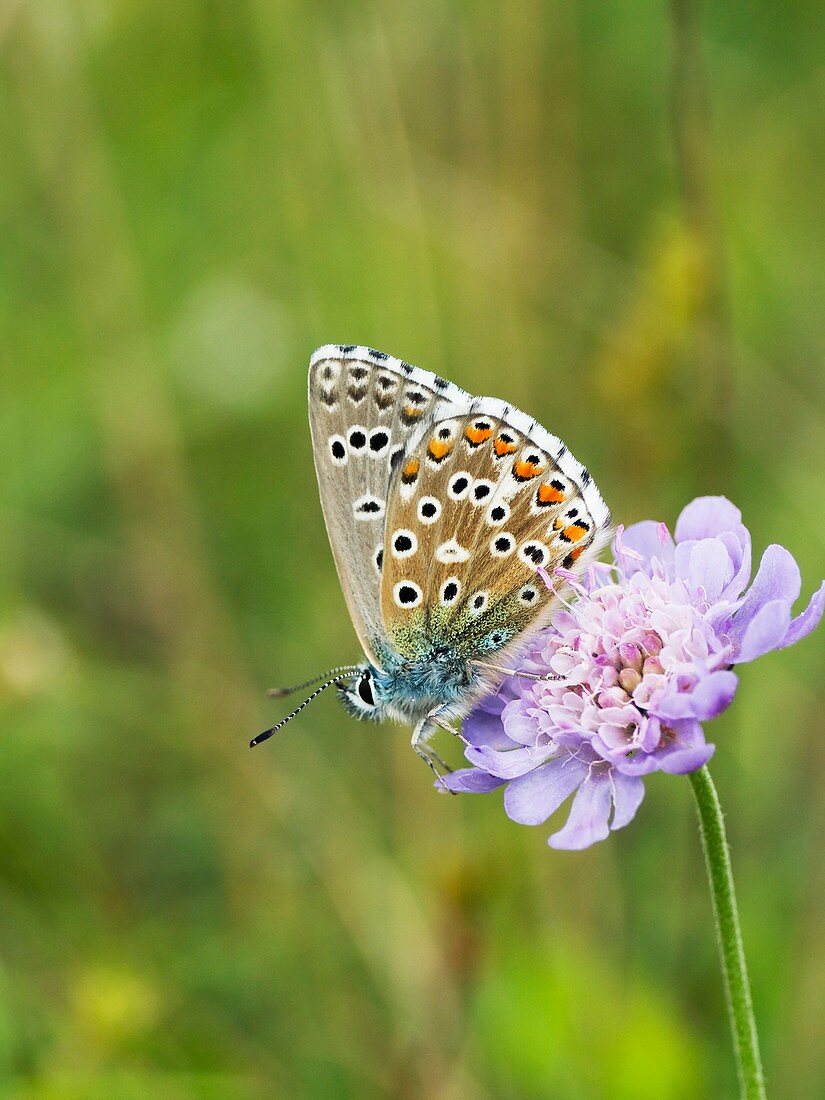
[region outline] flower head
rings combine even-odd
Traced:
[[[665,525],[646,520],[616,534],[613,566],[593,565],[580,580],[568,575],[577,597],[554,614],[550,626],[533,637],[519,656],[519,672],[536,677],[508,676],[497,692],[481,701],[465,720],[466,757],[474,767],[449,774],[443,782],[452,791],[487,792],[506,784],[504,810],[517,823],[541,824],[575,791],[567,824],[549,838],[552,848],[584,848],[631,821],[644,795],[642,776],[656,770],[680,775],[703,767],[715,749],[705,741],[702,723],[720,714],[731,703],[738,684],[734,666],[798,641],[816,627],[825,609],[825,581],[796,619],[790,612],[801,590],[800,572],[791,554],[778,544],[767,547],[750,588],[751,543],[739,511],[722,496],[696,499],[681,512],[673,539]]]

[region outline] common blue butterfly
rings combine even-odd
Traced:
[[[526,414],[498,399],[473,396],[442,378],[371,348],[328,344],[312,354],[309,370],[309,413],[315,465],[327,529],[342,589],[366,659],[358,665],[339,667],[299,688],[326,680],[293,714],[252,740],[252,746],[268,738],[328,686],[336,684],[342,704],[354,717],[378,721],[388,718],[413,724],[412,747],[437,773],[440,760],[426,742],[436,729],[464,716],[479,697],[494,689],[510,660],[530,634],[544,625],[557,600],[555,568],[578,568],[604,544],[609,534],[610,515],[589,473],[559,440]]]

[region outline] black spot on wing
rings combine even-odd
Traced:
[[[368,351],[370,356],[380,361],[386,361],[389,357],[387,354],[371,348],[369,348]]]
[[[390,457],[390,468],[393,472],[397,468],[401,461],[405,452],[403,445],[395,448],[393,450]]]
[[[356,345],[338,345],[339,351],[346,355],[350,354],[356,350]]]

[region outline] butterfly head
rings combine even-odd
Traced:
[[[461,704],[475,694],[484,678],[475,661],[470,660],[451,643],[429,644],[413,657],[405,658],[385,647],[381,652],[382,662],[379,668],[366,659],[347,676],[339,679],[336,685],[341,703],[350,715],[361,720],[415,722],[440,705],[448,704],[461,710]]]
[[[361,720],[380,721],[385,717],[383,702],[381,698],[378,680],[379,674],[372,664],[367,661],[356,667],[353,673],[337,683],[338,696],[342,704],[349,714]]]

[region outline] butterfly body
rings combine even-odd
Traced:
[[[471,659],[457,647],[437,636],[418,660],[410,660],[388,650],[382,652],[382,668],[365,661],[355,675],[357,702],[352,703],[350,691],[342,687],[340,693],[345,707],[356,717],[379,721],[388,718],[398,722],[415,724],[434,711],[442,708],[454,717],[462,717],[476,697],[487,690],[491,677],[472,665]],[[367,678],[373,706],[369,706],[369,698],[365,699],[362,685]]]
[[[497,399],[470,395],[448,381],[375,350],[351,345],[327,345],[312,354],[309,373],[310,422],[320,494],[332,550],[353,623],[365,650],[365,663],[338,685],[343,704],[354,716],[378,721],[386,717],[416,725],[412,745],[433,764],[422,744],[436,726],[465,714],[479,696],[493,689],[498,681],[489,660],[507,661],[531,633],[545,624],[562,582],[555,579],[555,568],[577,569],[607,540],[610,515],[589,474],[557,437],[519,410]]]

